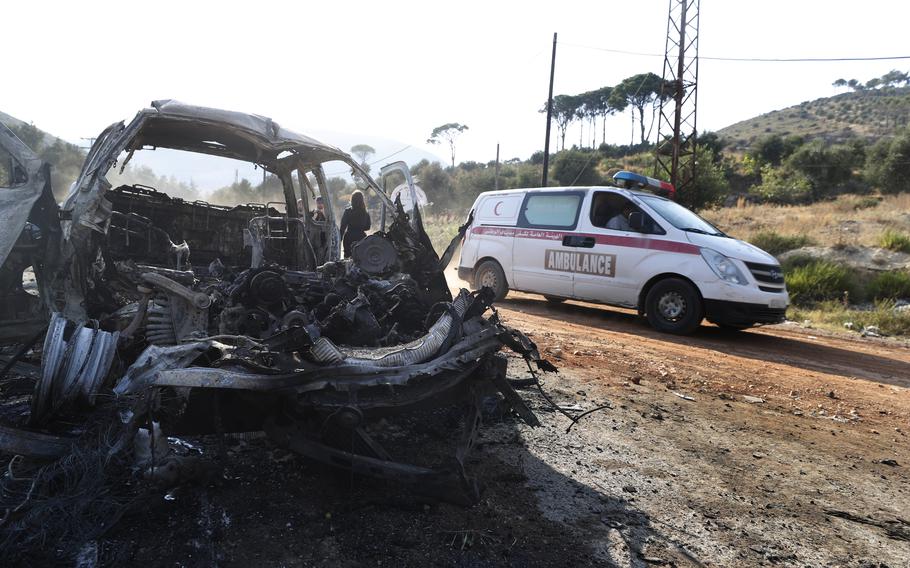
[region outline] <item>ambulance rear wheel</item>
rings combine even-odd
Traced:
[[[480,264],[475,274],[475,289],[479,290],[485,286],[491,288],[494,293],[494,300],[499,301],[505,298],[509,290],[505,275],[499,263],[493,260],[487,260]]]
[[[674,277],[657,282],[649,291],[646,297],[645,308],[647,318],[652,327],[663,332],[685,335],[694,332],[699,326],[703,317],[703,309],[700,297],[696,289],[686,281]]]

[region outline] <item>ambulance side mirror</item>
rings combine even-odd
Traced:
[[[645,218],[643,213],[639,211],[635,211],[630,213],[628,221],[629,225],[632,230],[641,232],[644,228],[645,222]]]

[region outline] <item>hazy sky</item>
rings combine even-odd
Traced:
[[[427,149],[446,159],[446,151],[424,144],[433,127],[450,121],[470,125],[458,145],[458,160],[491,161],[498,141],[504,158],[526,157],[543,147],[544,119],[537,111],[545,100],[553,32],[559,32],[555,93],[573,94],[618,82],[635,72],[662,72],[662,58],[609,53],[607,49],[663,54],[668,0],[523,2],[424,2],[231,2],[159,1],[148,3],[78,1],[57,3],[36,1],[5,4],[2,43],[6,61],[0,109],[71,141],[98,134],[108,123],[129,118],[153,99],[164,98],[270,116],[284,126],[298,131],[329,130],[387,137]],[[910,2],[881,0],[852,1],[766,0],[760,2],[701,0],[700,55],[734,57],[850,57],[910,55],[906,34]],[[698,130],[714,130],[757,114],[836,93],[830,82],[840,77],[866,80],[893,69],[910,70],[910,60],[848,63],[741,63],[700,61]],[[628,143],[632,130],[628,113],[608,121],[608,141]],[[578,141],[577,129],[567,139]]]

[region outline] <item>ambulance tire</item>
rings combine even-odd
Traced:
[[[476,270],[474,284],[476,290],[480,290],[482,287],[487,286],[493,289],[494,295],[494,301],[501,301],[508,294],[509,290],[505,275],[499,263],[494,260],[488,260],[481,263]]]
[[[676,278],[668,278],[655,283],[646,295],[645,306],[646,316],[651,326],[659,331],[683,335],[691,334],[699,327],[703,317],[703,306],[699,295],[696,289],[686,281]]]

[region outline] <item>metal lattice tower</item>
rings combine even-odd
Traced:
[[[670,0],[666,42],[656,156],[656,177],[670,180],[676,188],[678,196],[684,196],[686,187],[692,183],[695,175],[695,157],[698,57],[699,0]]]

